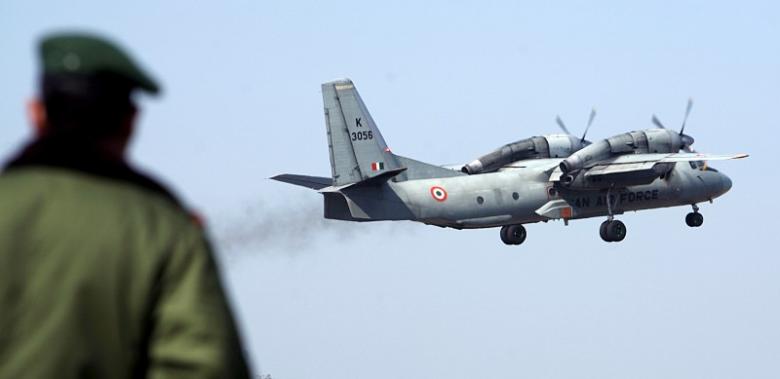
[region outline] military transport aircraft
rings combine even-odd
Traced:
[[[716,155],[696,153],[692,148],[693,138],[683,132],[691,107],[690,100],[679,132],[665,128],[654,115],[655,128],[621,134],[592,143],[570,134],[559,118],[558,123],[566,133],[534,137],[508,144],[461,167],[443,167],[425,163],[395,154],[390,150],[352,82],[344,79],[322,84],[322,90],[332,175],[327,177],[288,174],[276,175],[272,179],[313,189],[324,195],[324,218],[353,221],[410,220],[432,225],[462,229],[500,227],[500,238],[507,245],[519,245],[526,239],[526,231],[522,224],[561,219],[567,224],[569,220],[593,217],[608,217],[600,226],[600,237],[607,242],[622,241],[626,235],[626,226],[613,216],[628,211],[686,205],[694,210],[685,217],[687,225],[698,228],[703,222],[697,203],[710,201],[730,190],[731,182],[727,176],[710,167],[705,161],[745,158],[746,154]],[[592,112],[588,126],[594,121]]]

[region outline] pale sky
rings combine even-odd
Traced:
[[[6,159],[28,136],[23,104],[35,92],[37,39],[46,31],[79,29],[104,33],[127,47],[164,84],[161,98],[141,98],[143,113],[131,154],[134,162],[163,179],[208,220],[253,368],[276,379],[356,378],[780,378],[780,234],[774,228],[778,212],[776,154],[780,97],[780,7],[773,1],[565,2],[546,3],[435,1],[428,2],[158,1],[66,1],[5,0],[0,3],[0,155]],[[527,225],[529,237],[521,247],[506,247],[499,241],[498,230],[456,231],[405,222],[364,224],[321,221],[321,199],[315,192],[266,179],[278,173],[330,174],[319,84],[340,77],[352,78],[389,145],[396,153],[437,164],[465,163],[503,144],[526,137],[556,132],[555,115],[560,114],[574,133],[580,133],[593,106],[599,111],[589,136],[591,140],[649,126],[654,112],[671,128],[680,125],[688,96],[696,101],[685,131],[696,138],[695,148],[705,153],[750,153],[750,159],[713,165],[733,179],[733,189],[713,204],[703,204],[704,226],[694,230],[684,225],[689,206],[624,214],[629,236],[621,243],[605,244],[598,236],[599,219]]]

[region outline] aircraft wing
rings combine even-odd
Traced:
[[[665,154],[631,154],[621,155],[603,161],[595,162],[593,166],[597,166],[621,164],[658,163],[687,162],[688,161],[703,161],[726,160],[746,158],[749,154],[716,154],[694,153],[667,153]]]
[[[726,160],[747,158],[749,154],[715,154],[693,153],[666,153],[664,154],[629,154],[616,156],[605,160],[595,162],[584,170],[584,174],[587,178],[594,179],[601,177],[654,177],[664,165],[658,164],[670,164],[678,162]],[[560,168],[556,168],[550,175],[550,181],[559,181],[562,174]]]
[[[744,153],[734,154],[713,154],[691,153],[676,153],[663,159],[662,162],[671,162],[694,161],[706,161],[723,160],[742,159],[748,157],[749,155]]]
[[[645,174],[651,175],[655,172],[657,167],[668,166],[658,164],[669,164],[678,162],[699,161],[724,160],[739,159],[747,157],[747,154],[714,154],[692,153],[672,153],[670,154],[634,154],[617,156],[608,160],[597,162],[591,167],[586,169],[585,176],[589,178],[620,175]]]

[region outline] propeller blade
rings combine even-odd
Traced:
[[[682,124],[680,132],[680,135],[682,135],[684,131],[688,117],[691,111],[693,105],[693,101],[692,98],[689,98],[687,104],[685,115]]]
[[[556,117],[556,122],[559,127],[567,134],[571,134],[558,114]]]
[[[591,126],[594,120],[596,115],[596,111],[593,107],[589,116],[589,119],[584,132],[581,139],[581,142],[584,142],[589,129]]]
[[[666,129],[665,127],[660,121],[655,114],[652,117],[652,123],[657,126],[657,127],[662,129]]]

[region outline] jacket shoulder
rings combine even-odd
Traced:
[[[110,222],[114,229],[122,229],[134,226],[140,229],[155,228],[155,235],[175,234],[185,232],[201,233],[202,229],[193,216],[182,206],[168,195],[123,182],[74,171],[45,167],[32,167],[3,173],[0,177],[0,202],[5,210],[9,207],[18,209],[20,215],[32,215],[26,207],[37,207],[49,217],[65,222],[69,219],[79,219],[84,225],[92,223],[105,228],[104,222]]]

